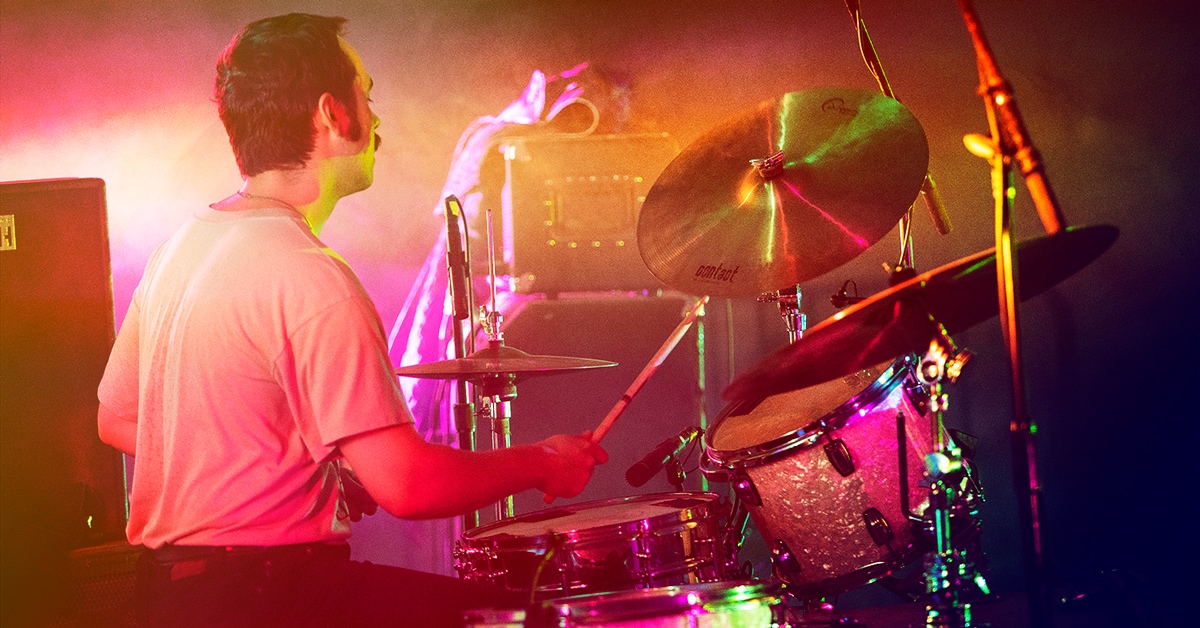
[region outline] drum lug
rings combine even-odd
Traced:
[[[632,548],[632,565],[624,560],[618,560],[615,554],[610,554],[610,559],[617,559],[615,566],[620,567],[623,572],[623,577],[620,582],[614,583],[626,588],[635,583],[641,587],[652,587],[655,579],[653,558],[651,550],[654,533],[646,520],[638,523],[638,531],[633,539]]]
[[[558,583],[563,595],[569,595],[572,593],[571,586],[574,574],[574,565],[568,560],[559,560],[557,563],[557,570],[559,579]],[[606,571],[610,564],[607,559],[605,565]]]
[[[846,477],[855,472],[855,464],[847,447],[842,439],[833,439],[824,446],[824,451],[827,457],[834,468],[841,476]]]
[[[735,493],[743,502],[756,507],[762,506],[763,502],[751,478],[743,472],[736,472],[731,479],[732,487]]]
[[[876,545],[881,546],[888,544],[895,538],[895,534],[881,512],[877,509],[872,507],[863,512],[863,519],[870,535]]]
[[[651,535],[649,527],[646,521],[640,521],[638,527],[638,532],[635,543],[635,557],[640,561],[648,561],[651,559],[650,548],[650,543]]]
[[[493,572],[491,568],[499,557],[491,547],[474,548],[465,546],[461,540],[457,540],[452,555],[456,562],[455,568],[460,578],[478,581],[486,581],[496,584],[500,583],[497,579],[508,575],[507,567]],[[480,556],[489,568],[486,572],[477,568]]]
[[[771,553],[777,576],[787,582],[797,582],[801,581],[800,576],[802,570],[799,562],[785,541],[781,539],[776,539],[771,544]]]
[[[725,558],[727,554],[727,540],[722,534],[716,537],[706,538],[692,536],[691,543],[699,550],[695,552],[699,559],[695,563],[697,574],[697,581],[702,582],[723,580],[730,566]],[[710,574],[708,570],[709,565],[713,566]]]

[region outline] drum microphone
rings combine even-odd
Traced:
[[[830,300],[831,304],[836,308],[841,309],[845,307],[865,300],[865,297],[858,296],[857,291],[857,287],[853,280],[847,280],[841,287],[837,293],[831,295]],[[852,296],[847,292],[847,288],[853,284],[855,294]]]
[[[468,274],[467,263],[460,226],[462,211],[460,202],[454,194],[445,198],[445,209],[444,213],[447,231],[447,249],[446,254],[451,292],[453,299],[453,317],[457,320],[463,320],[471,316],[471,309],[468,292]]]
[[[640,487],[656,474],[673,458],[681,452],[699,436],[700,430],[695,427],[688,427],[675,436],[664,441],[627,470],[625,476],[628,483],[634,487]]]

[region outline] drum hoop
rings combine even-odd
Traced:
[[[908,377],[915,359],[910,353],[896,359],[867,387],[827,414],[814,420],[803,427],[770,440],[745,448],[733,450],[720,450],[711,446],[710,435],[716,432],[729,415],[725,414],[719,417],[711,428],[704,434],[702,444],[704,451],[702,459],[702,470],[711,473],[719,473],[718,469],[744,469],[763,465],[788,455],[797,448],[810,446],[828,431],[841,429],[850,417],[864,407],[875,403],[889,394]],[[717,465],[717,470],[705,464],[709,459]]]
[[[668,586],[654,589],[637,589],[555,599],[546,603],[556,608],[559,617],[568,617],[578,620],[603,616],[605,621],[627,621],[650,617],[664,617],[664,612],[677,613],[684,611],[710,610],[728,605],[737,605],[752,601],[760,601],[771,606],[782,601],[783,584],[779,582],[751,581],[737,581]]]
[[[677,509],[674,513],[666,513],[614,524],[596,526],[554,533],[548,532],[532,536],[507,536],[500,538],[486,538],[486,534],[494,533],[497,529],[516,522],[520,517],[490,523],[464,532],[461,539],[464,545],[482,545],[509,550],[530,550],[548,548],[554,536],[564,540],[572,546],[582,546],[592,542],[610,540],[614,534],[638,534],[644,527],[652,531],[668,532],[673,527],[688,527],[689,523],[708,519],[717,515],[720,497],[714,493],[704,492],[674,492],[648,494],[597,500],[564,506],[580,510],[613,504],[664,501],[687,498],[694,499],[700,498],[707,499],[705,503]]]
[[[800,597],[820,597],[836,595],[876,582],[883,578],[892,574],[912,563],[921,552],[913,545],[901,549],[893,560],[872,562],[839,576],[805,584],[789,583],[789,590]]]

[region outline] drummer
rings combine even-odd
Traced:
[[[398,518],[454,517],[529,488],[565,498],[579,494],[607,454],[585,435],[558,435],[536,444],[474,454],[432,444],[421,439],[396,382],[378,313],[351,269],[318,238],[338,199],[371,186],[380,121],[369,106],[372,81],[355,50],[341,37],[344,19],[292,13],[251,23],[235,36],[217,63],[215,98],[245,184],[234,194],[196,212],[151,258],[122,325],[99,389],[98,429],[103,441],[136,458],[127,531],[129,542],[146,546],[137,571],[137,609],[142,626],[456,625],[463,609],[518,603],[509,592],[441,576],[352,561],[347,543],[351,523],[377,503]]]

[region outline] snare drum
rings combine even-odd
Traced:
[[[904,566],[916,556],[914,525],[928,505],[928,488],[922,488],[924,455],[933,451],[932,424],[925,412],[926,396],[914,376],[911,357],[902,357],[826,383],[757,400],[734,403],[724,409],[705,436],[704,464],[706,473],[726,475],[750,513],[772,553],[777,576],[794,586],[792,590],[801,597],[832,595],[869,583]]]
[[[595,501],[552,508],[495,522],[467,531],[455,546],[456,567],[460,577],[518,590],[536,590],[541,598],[574,594],[725,580],[729,563],[720,520],[729,510],[711,493],[660,493]]]

